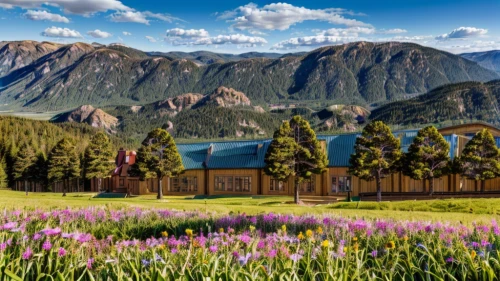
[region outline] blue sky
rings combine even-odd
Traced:
[[[355,41],[397,41],[412,42],[456,53],[500,49],[500,0],[454,1],[435,0],[349,1],[289,1],[285,2],[271,1],[209,1],[193,0],[175,1],[99,0],[0,0],[0,40],[31,40],[69,43],[78,41],[89,42],[98,42],[103,44],[120,43],[146,51],[184,51],[207,50],[219,52],[238,53],[253,51],[276,52],[308,51],[321,46],[347,43]]]

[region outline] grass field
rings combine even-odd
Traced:
[[[58,193],[31,193],[27,196],[22,192],[6,190],[0,190],[0,206],[9,209],[20,208],[31,209],[38,208],[42,209],[71,208],[77,208],[91,206],[106,206],[115,208],[126,207],[153,208],[184,210],[213,211],[223,214],[235,213],[258,214],[271,212],[278,213],[303,214],[319,214],[326,213],[350,217],[395,219],[402,220],[420,220],[461,222],[469,225],[474,222],[483,222],[488,223],[500,214],[500,199],[457,199],[418,201],[385,202],[381,203],[369,202],[342,202],[326,205],[307,205],[297,206],[291,203],[292,197],[228,197],[213,199],[194,199],[190,197],[178,196],[167,196],[161,201],[156,200],[155,195],[148,195],[130,198],[112,199],[101,199],[91,198],[96,194],[86,193],[70,193],[65,197]]]

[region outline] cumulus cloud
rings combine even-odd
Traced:
[[[88,16],[97,12],[105,12],[110,10],[117,11],[128,11],[133,9],[125,5],[121,1],[115,0],[0,0],[0,7],[10,9],[16,7],[27,9],[40,8],[45,5],[60,7],[66,13],[76,14]]]
[[[168,22],[171,22],[175,20],[181,20],[166,14],[153,13],[148,11],[143,12],[137,11],[120,11],[110,15],[111,21],[116,22],[127,22],[140,23],[148,25],[150,24],[151,19],[155,19]]]
[[[121,33],[125,36],[131,36],[132,34],[132,33],[125,31],[124,31]]]
[[[460,27],[456,29],[455,29],[449,33],[441,35],[436,37],[436,40],[459,39],[476,37],[482,36],[487,34],[488,30],[486,29],[477,28],[473,27]]]
[[[46,11],[40,10],[28,10],[24,15],[24,17],[30,20],[37,21],[48,21],[65,23],[69,23],[70,21],[69,19],[63,16],[56,14],[50,13]]]
[[[107,38],[112,37],[112,34],[108,33],[109,32],[102,31],[98,29],[97,29],[93,31],[88,31],[87,34],[95,38]]]
[[[217,19],[223,19],[231,23],[233,28],[244,30],[284,30],[288,29],[293,25],[306,21],[322,21],[334,24],[349,26],[370,26],[370,25],[357,20],[344,17],[343,14],[346,14],[345,10],[332,8],[324,9],[310,9],[303,7],[299,7],[286,3],[275,3],[259,7],[255,3],[251,3],[244,6],[241,6],[232,11],[228,11],[221,14]]]
[[[154,37],[150,36],[145,36],[145,37],[148,41],[152,43],[156,43],[157,41]]]
[[[276,44],[271,48],[274,50],[280,50],[295,49],[301,47],[317,47],[329,45],[338,45],[357,41],[366,40],[359,37],[345,37],[333,36],[317,35],[315,36],[310,36],[290,38],[290,39],[282,41]]]
[[[45,29],[45,31],[41,33],[42,36],[49,37],[68,38],[83,38],[83,36],[77,31],[66,28],[54,27],[55,26]]]
[[[166,35],[170,37],[191,38],[196,38],[209,37],[209,32],[204,29],[189,29],[173,28],[175,29],[170,29],[166,31]]]

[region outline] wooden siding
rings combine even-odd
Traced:
[[[437,130],[443,135],[449,135],[454,134],[459,135],[474,134],[483,129],[486,128],[494,135],[492,136],[500,136],[500,130],[497,128],[491,125],[484,123],[472,123],[468,124],[465,124],[447,127]]]
[[[261,169],[218,169],[216,170],[208,170],[208,195],[217,195],[228,194],[237,195],[241,194],[246,195],[256,195],[261,194]],[[251,176],[251,190],[248,192],[222,191],[215,191],[215,176]]]

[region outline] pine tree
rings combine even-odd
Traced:
[[[66,182],[72,179],[78,178],[80,175],[80,161],[75,145],[72,140],[66,138],[62,138],[51,151],[49,155],[48,164],[48,178],[50,182],[63,182],[63,196],[66,196],[67,187]]]
[[[33,170],[35,175],[33,179],[35,183],[41,185],[43,191],[44,189],[45,191],[48,185],[48,165],[47,158],[43,152],[39,152],[36,157],[37,157],[37,161],[36,162]]]
[[[110,161],[113,157],[112,145],[107,135],[103,132],[99,132],[94,136],[92,137],[88,146],[85,151],[84,159],[85,178],[90,179],[98,178],[98,190],[101,190],[102,184],[102,178],[109,177],[114,166],[113,162]]]
[[[158,128],[150,132],[143,142],[141,148],[138,150],[136,163],[134,166],[140,176],[141,180],[149,178],[158,178],[158,199],[163,199],[162,184],[163,177],[175,177],[184,171],[184,168],[181,157],[177,150],[175,142],[173,138],[166,130]]]
[[[320,142],[317,140],[315,132],[311,129],[309,124],[306,120],[299,116],[294,116],[290,121],[284,122],[274,134],[273,139],[266,153],[265,160],[266,165],[264,170],[266,174],[278,180],[285,181],[289,179],[292,175],[295,181],[294,190],[294,201],[297,205],[300,202],[299,197],[299,185],[304,181],[311,178],[312,174],[320,174],[324,172],[327,164],[326,155],[321,147]]]
[[[462,176],[478,181],[481,181],[481,192],[485,191],[485,180],[495,178],[500,174],[500,150],[497,148],[495,140],[492,135],[491,132],[486,129],[482,129],[467,143],[456,163],[458,170]]]
[[[420,130],[410,146],[407,153],[404,155],[403,160],[402,170],[404,174],[416,180],[429,180],[429,194],[432,195],[434,191],[434,179],[442,176],[450,172],[450,158],[449,156],[450,146],[434,126],[429,126]]]
[[[7,188],[8,186],[8,177],[6,171],[6,165],[5,158],[1,158],[0,165],[0,188]]]
[[[375,121],[370,123],[363,129],[362,133],[356,140],[355,147],[355,151],[350,158],[350,164],[349,173],[367,181],[375,180],[377,191],[377,202],[380,202],[382,198],[381,191],[381,180],[394,172],[402,155],[400,147],[400,140],[393,135],[389,127],[381,121]]]
[[[27,195],[28,193],[28,184],[32,182],[35,176],[35,172],[34,170],[37,158],[35,153],[31,146],[32,145],[25,144],[21,148],[15,160],[12,171],[14,180],[17,181],[24,181],[25,189]]]

